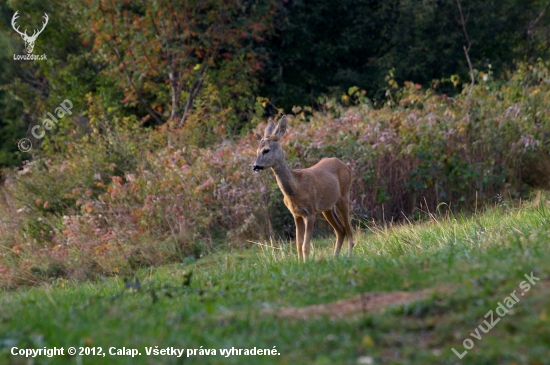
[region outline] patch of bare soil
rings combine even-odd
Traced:
[[[321,317],[327,317],[333,319],[341,319],[352,318],[360,314],[381,312],[389,307],[407,304],[426,298],[435,292],[448,292],[450,288],[439,288],[437,289],[427,289],[415,292],[405,292],[401,291],[380,293],[366,293],[347,299],[340,300],[332,303],[316,305],[298,308],[291,307],[278,309],[267,309],[262,311],[262,314],[269,314],[274,315],[279,318],[302,319],[315,319]]]

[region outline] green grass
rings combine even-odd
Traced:
[[[101,347],[105,353],[110,347],[138,349],[142,354],[136,358],[118,356],[80,356],[37,357],[34,364],[355,364],[367,356],[375,364],[550,364],[550,211],[545,202],[537,201],[518,208],[497,207],[469,218],[449,217],[424,223],[357,232],[357,246],[352,257],[331,258],[332,241],[317,239],[314,243],[314,259],[305,264],[297,263],[294,244],[265,242],[278,248],[257,245],[248,251],[221,252],[193,262],[139,271],[140,288],[118,277],[87,283],[59,280],[51,285],[3,293],[0,299],[0,364],[28,364],[28,359],[10,354],[11,347],[32,348],[81,346]],[[446,291],[406,305],[389,307],[384,313],[363,313],[343,320],[317,319],[283,319],[260,313],[265,308],[299,307],[332,302],[366,292],[415,291],[427,288],[446,288]],[[488,333],[481,333],[481,341],[469,336],[483,320],[484,315],[515,290],[519,293],[524,274],[532,272],[541,279]],[[178,358],[171,356],[145,356],[145,347],[217,349],[217,355]],[[221,356],[219,348],[271,348],[275,346],[280,356]],[[463,341],[472,338],[474,346],[461,361],[450,349],[464,352]]]

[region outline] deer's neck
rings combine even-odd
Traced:
[[[296,189],[296,182],[292,172],[284,160],[272,167],[272,169],[276,177],[277,182],[279,187],[283,193],[287,196],[294,196]]]

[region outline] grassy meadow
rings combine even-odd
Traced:
[[[357,244],[353,257],[331,258],[332,238],[314,240],[313,260],[302,265],[297,261],[294,244],[286,242],[259,242],[250,250],[221,251],[196,260],[138,271],[135,277],[117,277],[84,283],[63,279],[32,288],[5,291],[0,298],[0,363],[5,364],[429,364],[550,364],[550,249],[550,207],[542,194],[533,200],[514,207],[502,203],[468,217],[449,215],[440,219],[434,216],[422,223],[356,229]],[[65,356],[28,358],[10,354],[13,346],[23,349],[65,347]],[[220,349],[275,349],[278,355],[246,356],[223,356]],[[168,355],[146,356],[146,348],[185,349],[182,357]],[[69,356],[66,352],[70,346],[100,350],[107,355]],[[514,292],[518,300],[509,310],[500,317],[497,307]],[[136,349],[142,354],[135,357],[109,355],[110,347],[118,349]],[[492,309],[494,327],[485,333],[478,328]],[[361,307],[331,304],[359,296]],[[527,292],[525,273],[535,277]],[[216,349],[216,355],[204,355],[204,349]],[[187,349],[195,349],[194,354],[187,357]],[[452,349],[463,356],[459,359]]]

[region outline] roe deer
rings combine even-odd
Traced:
[[[354,244],[349,217],[349,210],[350,190],[352,179],[352,170],[338,158],[324,158],[314,166],[304,169],[290,170],[285,160],[280,140],[286,132],[287,122],[286,116],[282,116],[277,125],[270,118],[257,152],[257,158],[252,170],[258,171],[271,167],[275,175],[278,185],[284,196],[284,202],[294,217],[296,228],[296,241],[299,260],[306,261],[310,248],[310,242],[316,215],[321,212],[333,228],[337,238],[333,255],[338,256],[345,237],[348,236],[349,248],[349,255],[351,256]],[[336,209],[340,212],[341,220],[336,213]]]

